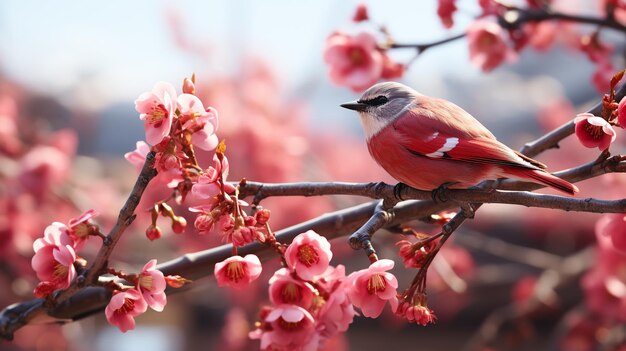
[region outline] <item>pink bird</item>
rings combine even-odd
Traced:
[[[341,106],[358,112],[365,133],[370,154],[389,174],[399,181],[420,190],[433,190],[443,186],[451,188],[467,188],[476,185],[482,181],[500,178],[515,178],[545,185],[572,195],[579,191],[576,186],[547,172],[545,165],[515,151],[498,141],[493,134],[465,110],[446,100],[425,96],[402,84],[394,82],[384,82],[372,86],[355,102],[346,103]]]

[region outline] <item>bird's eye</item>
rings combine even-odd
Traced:
[[[358,101],[360,102],[367,105],[372,106],[379,106],[384,104],[388,102],[388,98],[386,96],[382,95],[376,97],[375,98],[362,101]]]

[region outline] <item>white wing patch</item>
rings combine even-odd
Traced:
[[[455,137],[450,137],[452,138],[447,138],[445,144],[436,151],[425,155],[425,156],[433,158],[439,158],[443,157],[445,152],[447,152],[451,150],[458,144],[459,140],[459,139]]]

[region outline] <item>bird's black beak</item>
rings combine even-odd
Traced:
[[[367,107],[368,105],[361,103],[357,101],[353,101],[355,102],[349,102],[341,104],[340,106],[347,109],[358,111],[364,111]]]

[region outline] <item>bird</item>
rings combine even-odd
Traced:
[[[382,82],[369,87],[358,100],[339,105],[358,112],[365,135],[369,152],[375,161],[393,177],[400,182],[417,189],[435,191],[442,188],[463,189],[475,187],[484,180],[493,180],[501,178],[513,178],[542,184],[571,195],[579,191],[576,186],[547,172],[545,165],[510,148],[497,140],[493,134],[469,113],[455,104],[444,99],[426,96],[403,84],[396,82]]]

